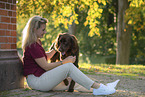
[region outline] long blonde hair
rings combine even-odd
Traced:
[[[25,29],[24,27],[22,34],[23,32],[22,46],[23,51],[26,47],[31,45],[31,44],[36,42],[38,38],[37,37],[35,31],[34,33],[34,28],[39,29],[41,24],[46,24],[47,23],[47,19],[43,18],[39,16],[32,16],[34,17],[30,18],[25,27]]]

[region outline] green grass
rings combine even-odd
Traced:
[[[11,92],[7,91],[0,91],[0,97],[6,97],[8,96],[4,96],[7,95]]]
[[[91,64],[83,63],[79,63],[80,69],[82,71],[86,74],[95,74],[95,72],[100,72],[114,74],[124,76],[137,77],[144,76],[145,78],[145,66],[141,65],[121,65],[107,64]]]

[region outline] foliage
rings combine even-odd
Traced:
[[[119,0],[17,0],[17,37],[17,47],[21,49],[21,33],[25,25],[29,18],[30,17],[35,15],[39,15],[48,19],[49,21],[47,25],[46,29],[48,33],[46,34],[42,40],[43,46],[46,50],[48,50],[51,44],[55,39],[57,37],[58,33],[61,33],[68,32],[68,28],[71,23],[74,22],[76,23],[77,27],[75,36],[78,38],[78,41],[80,49],[80,56],[85,62],[89,63],[93,62],[94,59],[96,63],[95,57],[96,58],[106,56],[107,56],[107,60],[112,59],[112,56],[116,55],[116,26],[117,20],[118,6],[117,1]],[[131,2],[129,8],[126,12],[126,17],[125,21],[133,27],[132,33],[131,50],[130,64],[135,64],[133,63],[140,64],[140,63],[144,64],[145,60],[145,49],[145,45],[144,40],[145,42],[145,37],[144,33],[145,29],[144,19],[145,15],[144,0],[133,0],[129,0],[127,1]]]
[[[100,72],[114,74],[124,76],[137,77],[141,76],[145,76],[145,66],[141,65],[121,65],[107,64],[93,64],[79,63],[80,67],[80,70],[84,72],[85,73],[94,74],[96,72]]]
[[[86,18],[85,26],[88,25],[89,25],[90,29],[90,31],[89,35],[91,36],[95,35],[92,33],[95,33],[99,35],[99,28],[96,26],[101,23],[96,19],[101,18],[101,14],[103,10],[102,9],[103,5],[106,5],[106,1],[104,0],[34,0],[29,0],[29,2],[26,0],[18,0],[17,7],[17,12],[18,16],[24,17],[28,16],[29,17],[31,13],[35,14],[39,14],[40,15],[45,16],[46,14],[51,15],[52,18],[54,23],[54,26],[57,27],[60,25],[58,24],[63,24],[66,29],[68,29],[68,25],[71,25],[73,21],[77,24],[79,24],[78,19],[78,14],[84,11],[87,11],[85,12],[89,15]]]
[[[93,37],[88,37],[89,31],[90,33],[90,29],[89,25],[85,26],[83,25],[86,21],[86,17],[88,16],[85,12],[80,14],[79,15],[79,25],[77,25],[78,27],[77,32],[80,32],[75,34],[77,35],[75,36],[79,37],[80,52],[81,54],[80,59],[84,61],[84,62],[91,63],[89,62],[94,63],[94,62],[99,63],[101,59],[103,64],[104,63],[105,57],[102,56],[115,55],[116,49],[115,42],[116,44],[116,36],[115,29],[116,21],[115,24],[113,18],[114,18],[112,14],[116,13],[116,9],[117,10],[114,5],[115,5],[114,2],[108,2],[103,8],[103,10],[101,14],[102,17],[99,19],[97,20],[100,21],[100,25],[99,23],[97,26],[99,29],[100,36],[96,35],[91,36]],[[113,6],[111,7],[109,9],[109,6]],[[110,17],[111,15],[112,17]],[[108,18],[109,16],[109,20]]]
[[[130,57],[131,56],[130,60],[131,64],[144,64],[145,62],[145,41],[144,43],[145,39],[145,26],[144,28],[145,24],[145,4],[144,0],[133,0],[132,2],[131,0],[130,6],[127,10],[126,12],[125,21],[130,25],[132,25],[133,32],[132,33],[131,53]]]
[[[90,49],[86,49],[88,50],[88,53],[86,54],[92,55],[90,54],[100,52],[100,54],[103,54],[101,49],[102,47],[106,49],[103,50],[105,56],[105,54],[107,49],[107,47],[104,47],[100,41],[104,41],[105,45],[106,43],[104,39],[112,40],[111,33],[109,32],[111,36],[109,36],[110,38],[94,36],[94,37],[91,35],[94,35],[94,31],[100,35],[98,30],[92,30],[95,29],[99,29],[101,33],[102,32],[101,36],[102,35],[108,32],[100,29],[105,29],[106,25],[102,26],[103,22],[103,18],[101,19],[103,9],[102,9],[106,4],[105,0],[100,1],[92,0],[81,0],[77,1],[73,0],[69,1],[70,0],[60,1],[62,0],[47,1],[39,0],[35,2],[34,2],[31,0],[28,2],[30,3],[26,2],[26,0],[21,1],[19,0],[17,4],[18,21],[20,17],[21,19],[30,17],[33,14],[40,14],[44,16],[42,17],[46,17],[49,19],[49,23],[47,27],[49,33],[45,35],[44,39],[42,39],[44,47],[47,49],[49,45],[55,38],[57,34],[63,32],[67,32],[68,28],[68,24],[69,25],[74,21],[75,21],[78,27],[77,32],[78,32],[76,36],[78,37],[82,37],[83,38],[80,40],[78,40],[80,44],[80,49],[88,48],[92,48],[92,49],[92,52],[89,53]],[[44,5],[43,4],[43,3],[47,4],[48,3],[49,1],[49,3],[53,9],[54,10],[48,8],[45,9]],[[91,41],[95,41],[90,44],[86,45],[83,46],[87,39],[91,39]],[[112,44],[113,42],[106,41],[109,43],[107,43],[109,46],[110,42]],[[91,36],[94,38],[88,37],[88,33]],[[49,41],[49,42],[44,42],[45,39]],[[48,12],[44,11],[44,9],[47,10],[49,10]],[[96,46],[93,48],[92,47],[94,46],[92,45]],[[29,5],[29,7],[25,5]],[[39,6],[36,4],[40,4]],[[85,37],[84,39],[83,37],[84,35]],[[20,29],[18,32],[21,31]],[[81,52],[84,53],[85,51]],[[51,34],[51,35],[49,34],[50,32]],[[102,46],[99,46],[101,44]],[[85,30],[82,29],[84,28]],[[98,44],[99,44],[99,45],[95,45]],[[62,31],[61,29],[62,27]]]
[[[129,23],[128,24],[132,25],[136,24],[140,24],[137,26],[133,26],[134,30],[139,31],[141,31],[141,29],[145,29],[144,26],[145,26],[145,22],[144,24],[145,20],[143,19],[145,16],[145,4],[144,0],[138,0],[140,1],[137,0],[132,1],[130,4],[130,7],[128,8],[126,12],[125,21]],[[136,3],[135,1],[136,1],[138,2]]]

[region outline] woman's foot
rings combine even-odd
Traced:
[[[115,93],[117,91],[113,88],[115,87],[107,86],[106,86],[102,84],[99,85],[101,86],[97,89],[93,89],[93,94],[96,95],[107,95]]]
[[[120,80],[119,79],[111,83],[105,84],[109,87],[113,87],[114,89]]]

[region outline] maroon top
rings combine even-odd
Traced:
[[[36,42],[36,43],[31,44],[31,45],[26,47],[23,53],[23,62],[24,72],[24,76],[26,76],[30,74],[33,74],[38,77],[40,76],[45,72],[47,72],[39,66],[35,61],[34,59],[38,58],[45,57],[47,61],[47,57],[45,51],[41,45]]]

